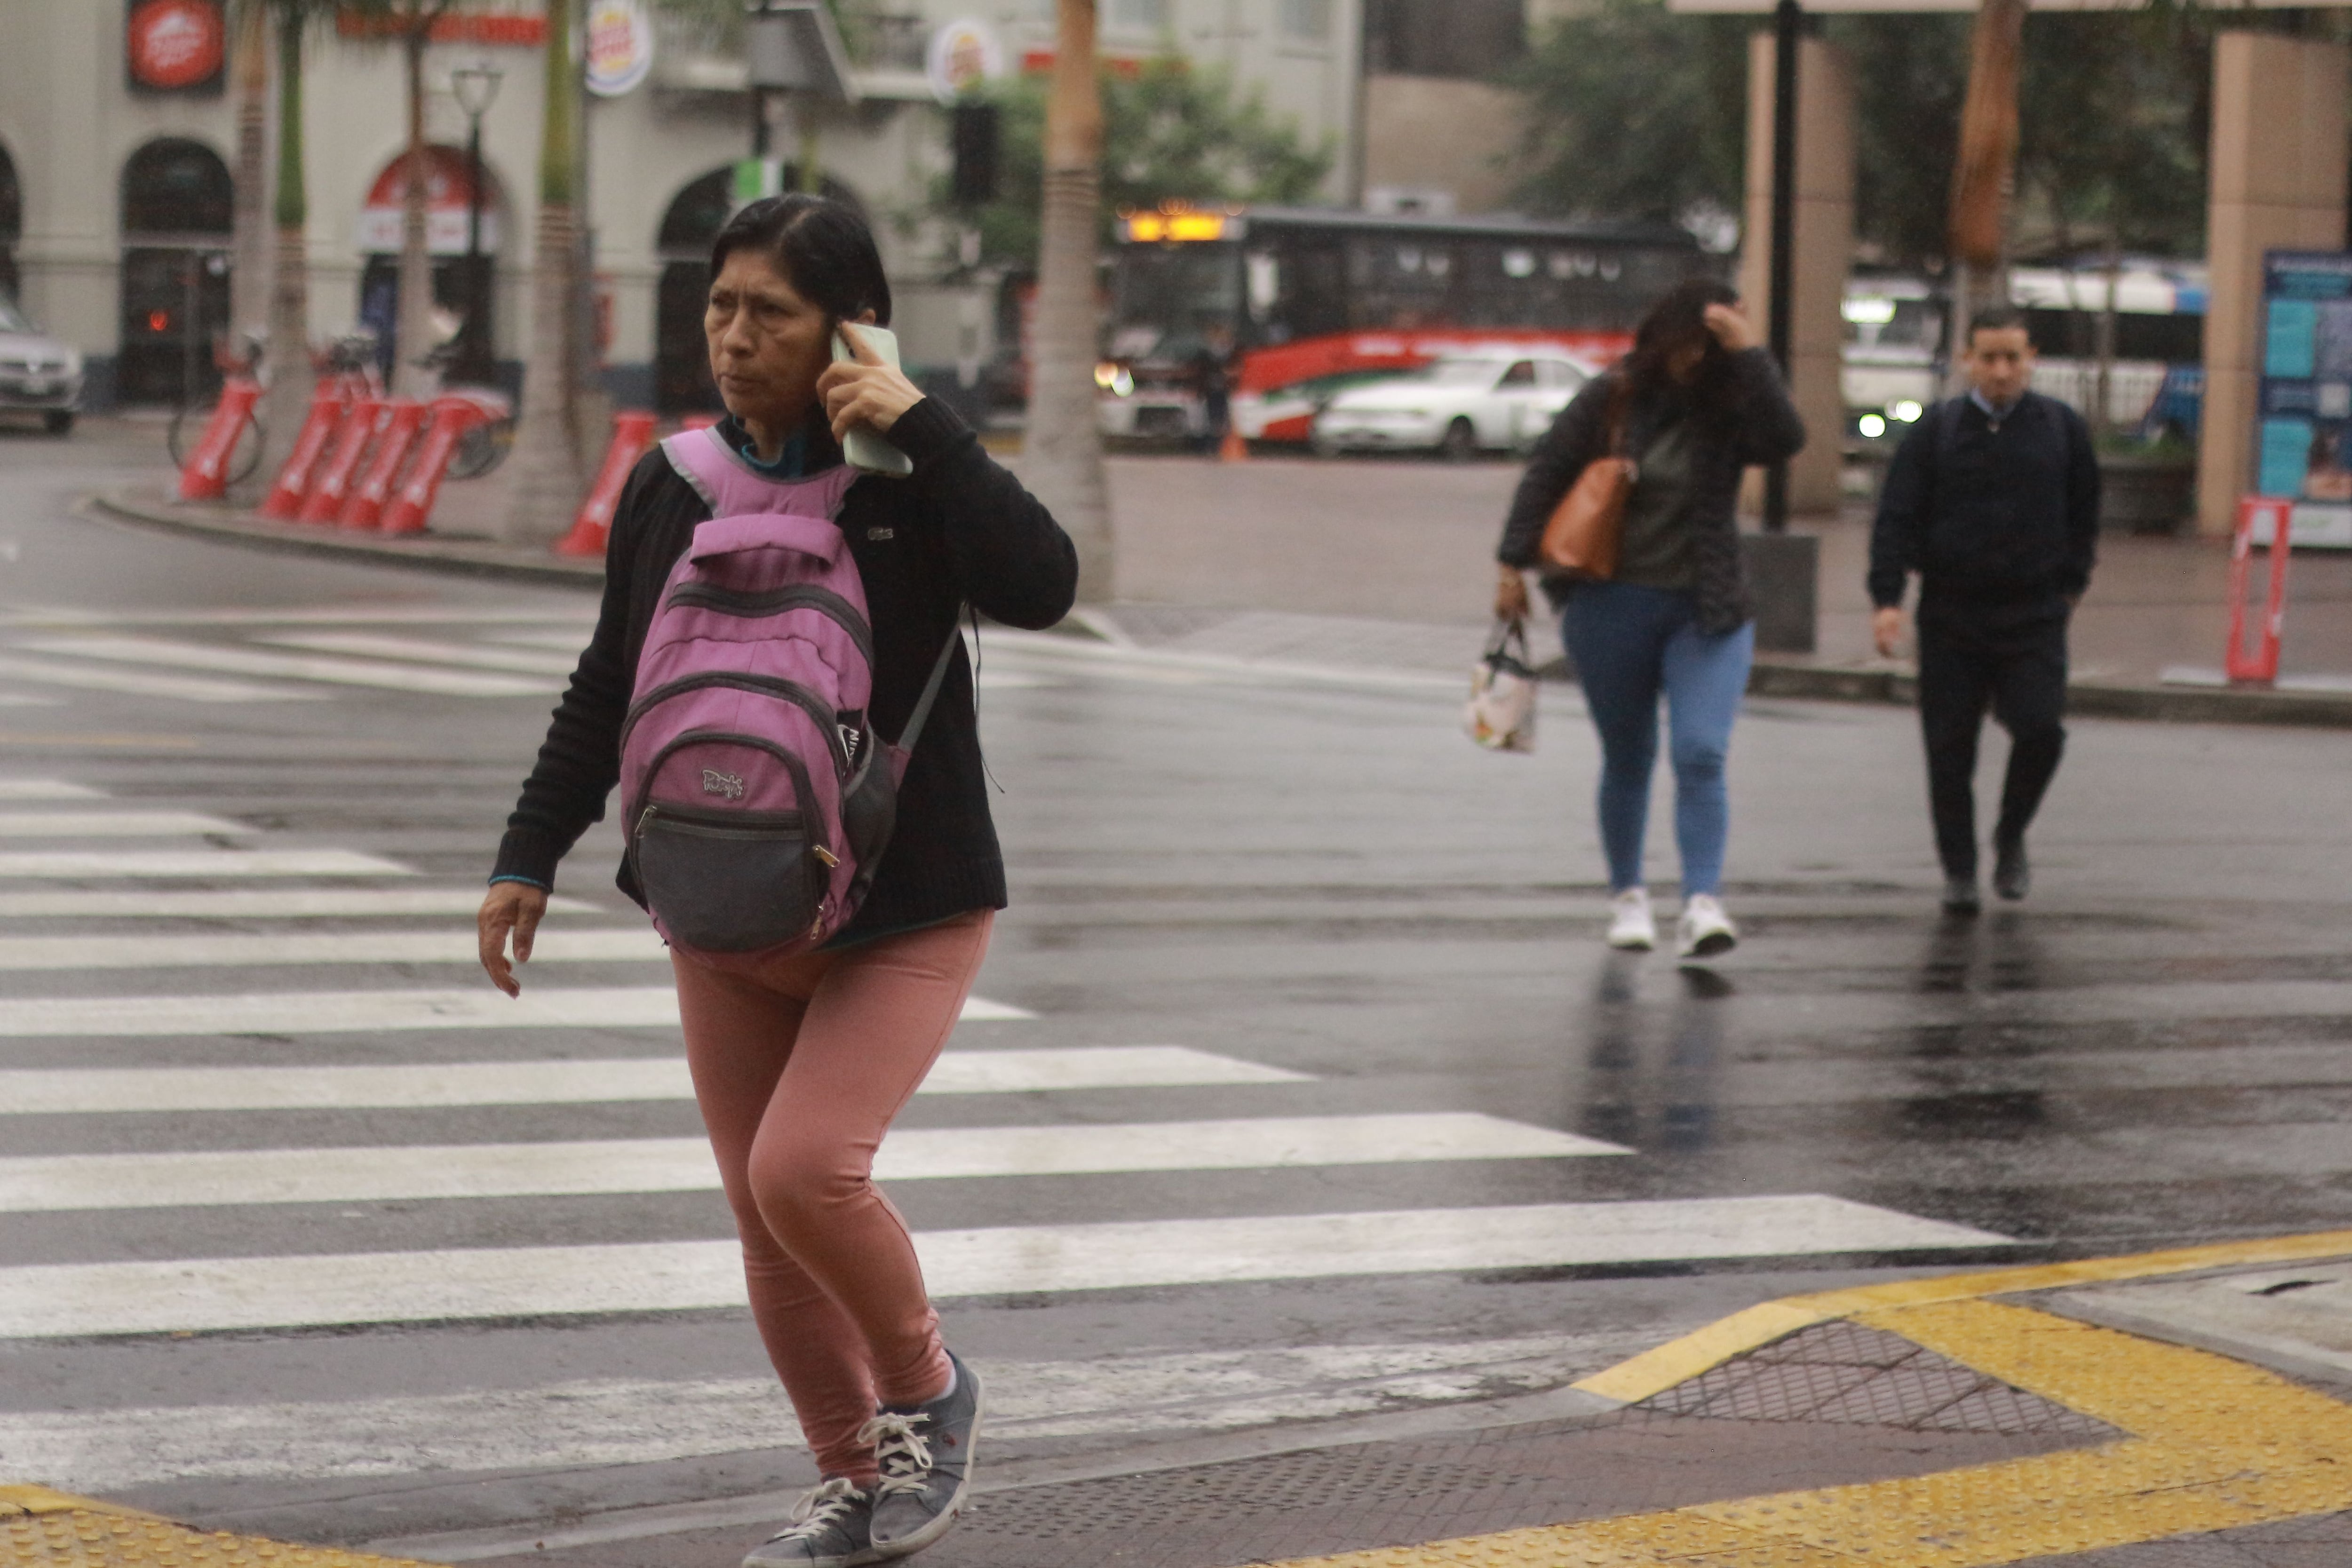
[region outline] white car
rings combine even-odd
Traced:
[[[1441,358],[1419,369],[1347,389],[1333,397],[1315,417],[1311,438],[1318,452],[1433,450],[1464,461],[1484,449],[1517,451],[1530,447],[1594,373],[1591,367],[1553,351]]]
[[[49,433],[62,435],[71,430],[82,387],[84,364],[80,352],[42,332],[5,293],[0,293],[0,412],[16,410],[39,415]]]

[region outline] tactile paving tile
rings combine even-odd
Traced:
[[[1889,1333],[1842,1321],[1815,1326],[1717,1366],[1632,1408],[1639,1411],[1760,1422],[1815,1421],[1890,1426],[1915,1431],[1960,1431],[2006,1435],[2054,1435],[2095,1441],[2124,1436],[2103,1423],[2000,1382]]]

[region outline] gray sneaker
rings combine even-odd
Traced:
[[[983,1408],[980,1381],[972,1370],[949,1352],[958,1380],[948,1394],[913,1409],[883,1409],[859,1434],[875,1444],[881,1478],[877,1487],[872,1522],[872,1542],[884,1555],[894,1558],[918,1552],[935,1542],[948,1531],[963,1504],[972,1468],[974,1441]]]
[[[829,1478],[797,1500],[785,1528],[742,1558],[743,1568],[858,1568],[885,1561],[887,1554],[876,1549],[871,1541],[872,1500],[845,1478]]]

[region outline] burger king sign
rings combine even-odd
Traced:
[[[225,58],[225,25],[220,0],[130,0],[126,29],[126,66],[131,88],[145,92],[205,92],[220,90]]]

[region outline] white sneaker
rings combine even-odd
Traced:
[[[1656,927],[1645,889],[1636,887],[1614,895],[1612,900],[1612,921],[1607,938],[1609,947],[1629,951],[1649,951],[1656,945]]]
[[[1711,958],[1730,951],[1738,942],[1737,929],[1717,896],[1698,893],[1685,900],[1678,924],[1679,955],[1684,958]]]

